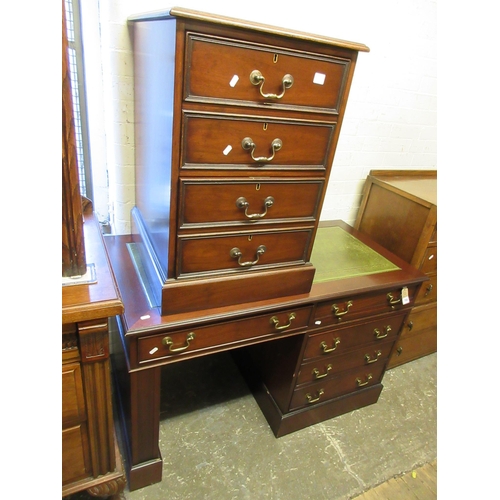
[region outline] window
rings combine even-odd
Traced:
[[[83,54],[81,32],[80,9],[78,0],[65,0],[66,25],[67,29],[70,76],[72,91],[73,109],[76,139],[77,155],[80,189],[81,194],[93,201],[93,195],[91,169],[89,149],[87,118],[86,107],[84,77]]]

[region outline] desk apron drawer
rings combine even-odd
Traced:
[[[293,394],[290,407],[290,411],[303,407],[311,406],[343,395],[355,392],[360,389],[373,385],[381,381],[384,371],[385,363],[375,366],[367,366],[359,367],[349,371],[340,373],[336,377],[300,388],[295,390]]]
[[[231,346],[236,347],[251,339],[264,339],[287,334],[301,330],[305,330],[309,321],[312,307],[301,307],[293,309],[269,313],[265,315],[202,327],[196,327],[180,331],[176,331],[138,339],[138,361],[143,364],[153,361],[186,355],[215,348]]]
[[[252,268],[268,269],[286,265],[297,265],[305,263],[308,250],[312,235],[312,228],[301,229],[266,231],[247,231],[235,234],[226,233],[220,234],[209,234],[180,237],[178,241],[178,263],[177,276],[216,272],[247,272]]]
[[[181,179],[180,216],[179,227],[183,229],[206,226],[251,225],[267,223],[305,221],[311,223],[317,219],[321,195],[323,191],[324,179],[305,180],[301,179],[261,179],[246,180],[238,179],[212,179]]]
[[[337,114],[345,91],[349,70],[350,60],[346,58],[289,50],[285,48],[244,42],[220,37],[189,34],[187,42],[186,67],[184,98],[189,101],[221,101],[233,104],[267,106],[271,103],[281,108],[300,107]]]
[[[381,345],[390,340],[394,341],[402,326],[406,313],[402,313],[395,315],[387,315],[359,325],[333,329],[325,332],[309,335],[303,357],[304,360],[321,357],[328,357],[334,354],[341,354],[357,348],[363,345],[370,345],[377,349],[377,343]]]
[[[270,117],[258,117],[227,115],[207,115],[184,113],[182,157],[181,168],[186,169],[249,169],[253,173],[263,170],[278,169],[291,169],[295,170],[314,169],[324,172],[327,168],[328,153],[336,125],[332,123],[278,119]]]
[[[418,286],[412,286],[380,293],[370,294],[350,298],[350,297],[323,302],[318,305],[314,317],[314,326],[323,326],[342,324],[354,319],[358,319],[365,316],[387,312],[395,311],[414,304],[416,290]],[[404,304],[403,289],[407,290],[409,300],[407,304]]]

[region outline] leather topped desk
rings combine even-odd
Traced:
[[[162,480],[162,462],[159,447],[160,370],[164,365],[227,350],[231,351],[275,435],[279,437],[333,417],[376,402],[382,389],[381,383],[388,360],[420,288],[427,276],[340,220],[320,224],[311,259],[317,270],[310,293],[179,314],[160,315],[161,307],[149,297],[147,280],[141,277],[141,265],[132,236],[107,236],[105,240],[126,311],[117,318],[116,343],[119,347],[112,355],[127,444],[130,489],[134,490]]]

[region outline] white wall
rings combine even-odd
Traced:
[[[360,53],[327,193],[320,219],[342,219],[352,224],[357,214],[364,180],[371,169],[437,169],[437,137],[436,122],[437,96],[436,39],[437,23],[436,0],[380,0],[338,1],[310,0],[306,3],[277,1],[231,2],[224,0],[191,0],[187,2],[180,0],[174,5],[363,43],[371,48],[370,53]],[[116,234],[130,233],[130,211],[134,205],[133,63],[127,20],[129,15],[156,10],[167,10],[171,5],[162,0],[84,0],[83,5],[84,32],[90,33],[84,41],[87,69],[91,64],[94,70],[86,72],[93,79],[87,83],[93,90],[89,100],[91,126],[96,133],[93,148],[93,168],[107,168],[110,186],[109,193],[113,229]]]

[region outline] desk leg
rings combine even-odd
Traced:
[[[129,489],[132,491],[162,481],[162,460],[159,448],[159,423],[160,405],[161,371],[160,367],[130,373],[130,425],[129,432],[131,460],[129,478]]]

